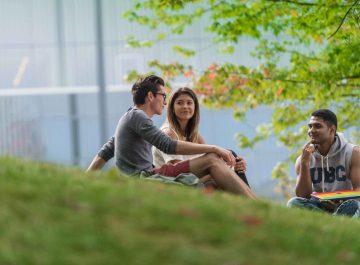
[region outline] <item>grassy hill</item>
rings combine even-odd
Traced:
[[[275,203],[262,201],[254,202],[232,195],[218,192],[208,193],[190,188],[116,176],[115,172],[86,174],[77,169],[37,163],[10,158],[0,158],[0,265],[49,264],[184,264],[262,265],[267,264],[358,264],[360,255],[360,221],[344,217],[333,217],[329,215],[301,210],[288,209]]]

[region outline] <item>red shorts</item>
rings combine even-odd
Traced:
[[[168,176],[175,177],[180,174],[183,173],[189,173],[190,171],[190,160],[185,160],[172,165],[174,164],[165,164],[159,167],[153,169],[152,172],[158,174],[165,176]]]

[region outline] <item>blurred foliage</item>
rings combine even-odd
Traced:
[[[159,32],[156,39],[136,42],[134,38],[130,40],[135,43],[134,47],[161,41],[172,34],[181,34],[196,21],[205,16],[209,23],[205,30],[213,34],[213,41],[219,51],[231,53],[241,48],[241,37],[256,39],[258,44],[254,49],[253,56],[259,60],[259,67],[254,68],[243,65],[230,63],[219,64],[213,63],[205,69],[194,70],[190,65],[181,64],[177,62],[173,64],[162,64],[157,61],[149,64],[169,80],[174,80],[178,76],[184,76],[190,80],[204,105],[215,108],[234,108],[234,118],[245,120],[247,112],[260,106],[268,106],[273,110],[271,122],[258,127],[255,138],[250,139],[239,132],[238,138],[241,147],[253,147],[255,143],[274,135],[292,154],[290,158],[279,163],[274,169],[273,177],[281,179],[281,183],[289,183],[288,167],[289,163],[293,164],[300,148],[306,139],[306,130],[303,126],[315,108],[330,108],[338,114],[340,129],[353,128],[355,132],[360,127],[360,117],[355,110],[359,107],[360,83],[360,0],[354,0],[263,0],[251,1],[229,0],[225,1],[203,0],[149,0],[134,3],[134,8],[124,14],[127,19],[148,27]],[[193,51],[175,45],[174,50],[186,56],[194,55]],[[289,58],[285,67],[279,63],[281,58]],[[359,134],[353,133],[352,141],[359,142]]]

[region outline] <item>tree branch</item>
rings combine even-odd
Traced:
[[[210,11],[211,11],[217,7],[222,4],[227,3],[225,0],[221,0],[220,2],[206,9],[204,9],[204,13],[206,13]]]
[[[308,6],[318,6],[318,4],[305,2],[300,2],[288,0],[270,0],[268,1],[275,2],[283,2],[297,5]]]
[[[347,76],[340,78],[343,79],[356,79],[360,78],[360,75],[354,75],[352,76]]]
[[[329,39],[331,39],[339,30],[343,24],[346,18],[350,12],[353,7],[358,3],[359,3],[360,0],[355,0],[353,4],[351,6],[347,11],[343,18],[342,18],[341,22],[338,27],[328,38]]]
[[[268,81],[281,81],[286,83],[303,84],[309,84],[313,82],[311,81],[298,80],[290,79],[283,79],[267,77],[263,77],[265,78],[256,78],[258,79],[257,80]],[[355,87],[360,88],[360,85],[358,84],[339,84],[333,83],[335,86],[340,87]],[[347,77],[340,78],[337,80],[342,80],[347,78],[350,79],[355,79],[360,78],[360,76],[351,76]],[[257,79],[246,77],[245,79],[250,80],[256,80]]]
[[[295,5],[306,6],[324,6],[324,4],[320,4],[307,2],[303,2],[288,0],[267,0],[269,1],[279,3],[287,3]],[[331,4],[328,6],[335,7],[345,7],[349,5],[347,5]]]
[[[359,88],[360,86],[360,85],[356,84],[335,84],[335,86],[340,87],[350,87]],[[356,94],[356,96],[359,96],[360,94]]]
[[[320,57],[311,57],[299,52],[300,51],[294,50],[285,49],[284,52],[284,53],[286,52],[290,54],[293,54],[294,53],[306,59],[311,60],[326,62],[327,62],[327,60],[319,58]]]

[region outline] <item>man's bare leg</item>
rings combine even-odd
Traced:
[[[215,181],[218,186],[224,190],[247,197],[255,199],[257,197],[253,192],[236,174],[233,170],[228,167],[222,159],[220,159],[218,155],[211,153],[198,157],[190,160],[190,171],[197,176],[204,176],[210,174]]]

